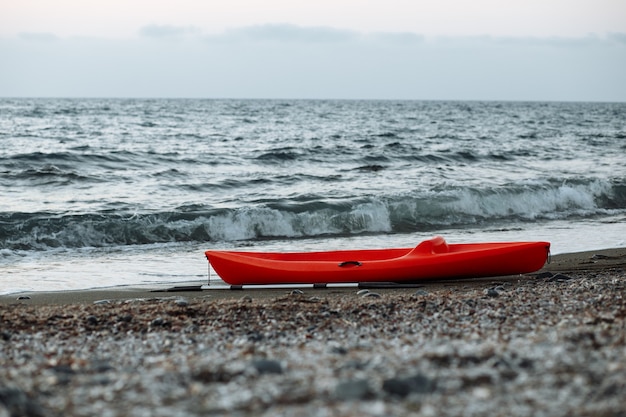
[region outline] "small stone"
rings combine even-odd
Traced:
[[[435,382],[420,373],[413,376],[401,378],[392,378],[388,379],[383,382],[383,390],[393,395],[404,397],[412,393],[417,393],[421,394],[433,392],[435,388]]]
[[[485,387],[475,387],[472,392],[472,395],[478,399],[482,400],[486,400],[490,398],[492,396],[491,391],[489,388]]]
[[[554,275],[547,280],[549,282],[565,282],[571,280],[572,278],[566,275],[562,274],[559,273],[559,274]]]
[[[156,327],[159,326],[163,326],[164,324],[164,319],[160,317],[159,317],[152,320],[151,325]]]
[[[8,415],[13,416],[42,417],[46,414],[40,405],[35,401],[29,398],[25,392],[17,388],[8,388],[0,387],[0,403],[5,407],[8,412]]]
[[[16,299],[19,300],[29,300],[32,298],[29,296],[27,296],[23,295],[25,296],[20,296]]]
[[[300,295],[304,294],[303,290],[295,289],[290,292],[290,295]]]
[[[175,304],[180,307],[185,307],[189,305],[189,304],[188,300],[184,298],[180,298],[175,301]]]
[[[126,314],[120,317],[119,316],[119,321],[122,321],[128,323],[132,321],[133,317],[133,315],[131,314]]]
[[[115,369],[110,363],[109,361],[102,359],[96,359],[92,361],[91,366],[91,370],[96,373],[102,373],[110,371]]]
[[[429,294],[428,292],[422,289],[417,290],[414,294],[414,295],[421,296],[425,296]]]
[[[94,301],[95,306],[96,305],[100,305],[109,304],[111,303],[111,301],[107,299],[102,299],[104,300],[98,300]]]
[[[91,325],[95,325],[98,324],[98,320],[96,316],[92,315],[90,315],[86,317],[86,322]]]
[[[248,331],[247,337],[249,342],[259,342],[265,339],[264,335],[261,332],[254,330],[249,332]]]
[[[367,289],[362,289],[356,292],[358,293],[355,294],[362,296],[363,296],[367,294],[371,292]]]
[[[384,391],[390,394],[398,396],[403,397],[407,396],[410,392],[410,386],[405,379],[397,378],[392,378],[384,381],[382,387]]]
[[[251,362],[252,367],[256,369],[259,374],[283,374],[283,369],[281,364],[279,361],[267,359],[258,359]]]
[[[71,366],[62,364],[63,365],[58,365],[51,368],[55,373],[60,374],[68,375],[72,375],[76,373],[72,368]]]
[[[363,297],[380,298],[381,298],[381,295],[378,293],[372,292],[368,292],[368,293],[363,295]]]
[[[2,331],[0,334],[0,338],[5,341],[9,341],[11,339],[12,335],[10,332],[6,331]]]
[[[240,301],[245,302],[252,302],[252,297],[248,295],[243,296],[240,300]]]
[[[498,297],[500,293],[493,288],[489,288],[489,289],[485,291],[485,294],[490,297]]]
[[[351,380],[342,382],[337,385],[335,389],[335,397],[339,400],[345,401],[356,400],[363,400],[373,398],[374,393],[367,380],[361,379]]]
[[[348,351],[345,347],[339,346],[332,346],[330,350],[331,353],[342,355],[346,355],[348,352]]]

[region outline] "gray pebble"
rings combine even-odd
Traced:
[[[498,297],[500,293],[493,288],[489,288],[489,289],[485,291],[485,294],[490,297]]]
[[[572,278],[566,275],[560,273],[555,275],[546,280],[549,282],[565,282],[571,280]]]
[[[346,355],[348,352],[348,351],[345,347],[339,346],[332,346],[330,350],[331,353],[342,355]]]
[[[104,300],[98,300],[94,301],[94,304],[97,305],[110,304],[111,302],[111,301],[107,299],[102,299]]]
[[[298,289],[293,289],[295,290],[292,290],[290,294],[293,295],[301,295],[305,293],[303,291]]]
[[[86,322],[91,325],[95,325],[98,324],[98,320],[96,316],[92,315],[86,317]]]
[[[185,307],[189,305],[189,304],[188,300],[184,298],[180,298],[175,301],[175,304],[180,307]]]
[[[267,359],[258,359],[251,362],[252,367],[256,369],[259,374],[283,374],[283,369],[281,364],[279,361]]]
[[[120,317],[119,316],[119,321],[125,322],[128,323],[132,321],[133,317],[133,315],[131,314],[126,314]]]
[[[418,290],[414,293],[414,295],[421,296],[425,296],[429,294],[427,291],[420,289]]]
[[[34,400],[29,398],[25,392],[18,388],[10,388],[0,387],[0,404],[3,405],[8,413],[3,413],[3,415],[37,417],[47,415],[39,404]]]
[[[337,385],[335,389],[335,395],[336,399],[344,401],[348,400],[363,400],[373,398],[374,393],[367,380],[361,379],[351,380],[342,382]]]
[[[91,362],[91,366],[90,368],[92,372],[98,373],[102,373],[114,370],[115,369],[110,363],[108,360],[100,359],[96,359]]]
[[[151,325],[154,326],[162,326],[164,323],[164,319],[160,317],[159,317],[152,320]]]
[[[383,390],[388,393],[397,396],[404,397],[412,393],[417,393],[422,394],[434,391],[435,385],[434,381],[421,374],[417,374],[413,376],[401,378],[392,378],[388,379],[383,382]]]
[[[382,296],[378,293],[372,292],[368,292],[368,293],[363,295],[363,297],[382,298],[380,297]]]

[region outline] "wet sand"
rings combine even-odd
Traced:
[[[71,292],[14,294],[0,297],[0,416],[187,415],[383,416],[390,415],[617,416],[626,414],[623,395],[626,390],[626,248],[554,256],[542,271],[530,275],[466,280],[426,282],[412,288],[259,289],[162,292],[169,287],[123,288]]]

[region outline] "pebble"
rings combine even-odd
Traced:
[[[396,377],[385,380],[382,387],[384,391],[397,396],[404,397],[412,393],[417,393],[421,394],[433,392],[435,387],[435,383],[427,377],[419,373],[409,377],[402,377],[400,378]]]
[[[17,297],[17,300],[29,300],[32,298],[29,296],[21,296]]]
[[[348,353],[348,349],[344,348],[346,347],[338,346],[334,346],[330,348],[330,352],[336,354],[342,355],[346,355]]]
[[[546,280],[549,282],[563,282],[570,281],[572,278],[566,275],[560,273],[555,275]]]
[[[252,361],[251,366],[260,374],[283,374],[283,369],[282,365],[279,361],[267,359],[259,359]]]
[[[497,297],[499,296],[499,292],[495,289],[494,288],[490,288],[486,290],[485,293],[488,297]]]
[[[350,380],[339,383],[335,389],[335,398],[340,401],[361,400],[365,400],[373,398],[375,394],[368,381],[364,379],[358,379],[354,380]]]
[[[180,298],[175,301],[175,304],[179,307],[185,307],[189,305],[189,301],[188,300],[184,298]]]
[[[163,318],[159,317],[157,317],[151,321],[151,326],[155,327],[159,326],[163,326],[165,322]]]
[[[120,321],[124,322],[129,323],[132,321],[133,317],[133,315],[131,314],[125,314],[119,317],[119,319]]]
[[[0,402],[8,412],[11,417],[15,416],[34,417],[44,417],[46,414],[39,403],[29,398],[25,392],[17,388],[12,388],[0,387]]]
[[[426,290],[420,289],[414,293],[414,295],[421,296],[427,296],[429,294]]]
[[[96,305],[100,305],[109,304],[111,303],[111,301],[107,299],[102,299],[104,300],[98,300],[94,301],[95,306]]]
[[[379,293],[373,292],[369,292],[367,293],[362,295],[362,297],[380,298],[381,298],[381,295]]]

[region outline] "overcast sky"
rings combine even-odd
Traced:
[[[18,0],[0,0],[0,97],[90,97],[307,98],[339,98],[408,99],[626,101],[626,0],[317,0],[313,1],[249,0]]]

